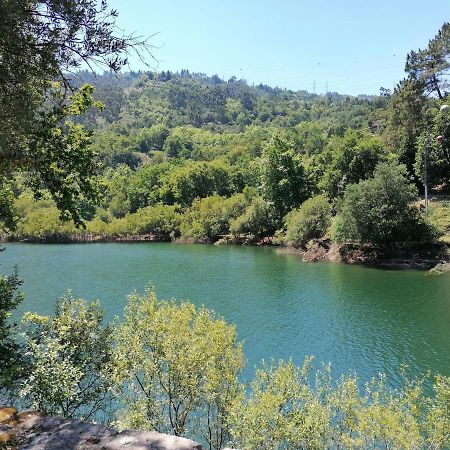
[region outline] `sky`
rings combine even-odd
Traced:
[[[149,43],[153,45],[152,54],[156,60],[148,59],[151,69],[176,71],[186,69],[211,75],[216,74],[225,79],[235,76],[246,80],[251,84],[264,84],[285,88],[320,93],[328,91],[351,95],[366,94],[378,94],[380,87],[391,89],[405,76],[404,70],[405,58],[410,50],[424,48],[445,22],[450,20],[450,0],[296,0],[229,0],[225,1],[213,0],[108,0],[109,5],[119,11],[118,25],[127,32],[150,37]],[[146,68],[137,58],[130,58],[130,67],[133,71]]]

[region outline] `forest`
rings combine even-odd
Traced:
[[[444,195],[448,191],[450,118],[446,115],[445,98],[427,96],[428,82],[412,73],[392,92],[382,88],[381,95],[353,97],[330,92],[322,96],[261,85],[252,86],[234,77],[228,80],[184,70],[179,73],[165,72],[132,72],[118,75],[108,71],[99,76],[86,71],[77,72],[73,82],[94,98],[85,113],[70,118],[74,126],[82,126],[92,143],[91,150],[95,158],[95,181],[99,201],[81,197],[72,205],[76,220],[62,221],[56,204],[49,193],[40,192],[38,202],[24,175],[17,176],[11,189],[15,198],[16,225],[9,238],[49,241],[62,241],[84,236],[125,238],[136,235],[158,240],[180,240],[189,242],[275,243],[304,249],[310,240],[325,237],[334,241],[373,245],[380,249],[406,243],[411,235],[416,236],[413,244],[432,242],[450,232],[449,207]],[[425,145],[427,154],[427,177],[431,196],[445,201],[433,202],[426,219],[423,204],[416,201],[424,191],[424,163]],[[373,205],[363,218],[357,203]]]

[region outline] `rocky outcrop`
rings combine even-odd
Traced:
[[[95,449],[112,450],[126,449],[141,450],[202,450],[201,445],[189,439],[173,436],[152,431],[141,432],[129,430],[119,432],[115,429],[78,420],[69,420],[59,417],[48,417],[37,411],[27,411],[19,413],[15,408],[0,408],[0,448],[28,450],[91,450]]]

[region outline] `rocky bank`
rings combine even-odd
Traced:
[[[5,407],[0,409],[0,449],[11,450],[91,450],[95,449],[112,450],[126,449],[141,450],[202,450],[202,446],[192,440],[151,431],[140,432],[131,430],[127,430],[120,432],[116,429],[78,420],[67,420],[61,417],[49,417],[37,411],[30,411],[18,412],[15,408]]]

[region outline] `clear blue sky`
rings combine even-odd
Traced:
[[[308,0],[229,0],[225,1],[213,0],[109,0],[110,5],[119,11],[118,25],[126,31],[148,36],[157,33],[150,41],[155,47],[153,53],[158,62],[151,65],[158,70],[179,70],[184,68],[192,71],[218,75],[227,79],[232,75],[245,79],[250,83],[262,83],[296,90],[304,89],[312,92],[314,85],[317,93],[324,92],[328,81],[328,90],[351,94],[376,94],[381,86],[392,89],[399,80],[403,78],[405,57],[410,50],[425,47],[429,39],[433,37],[445,21],[450,21],[450,2],[446,0]],[[130,67],[136,70],[144,67],[133,59]]]

